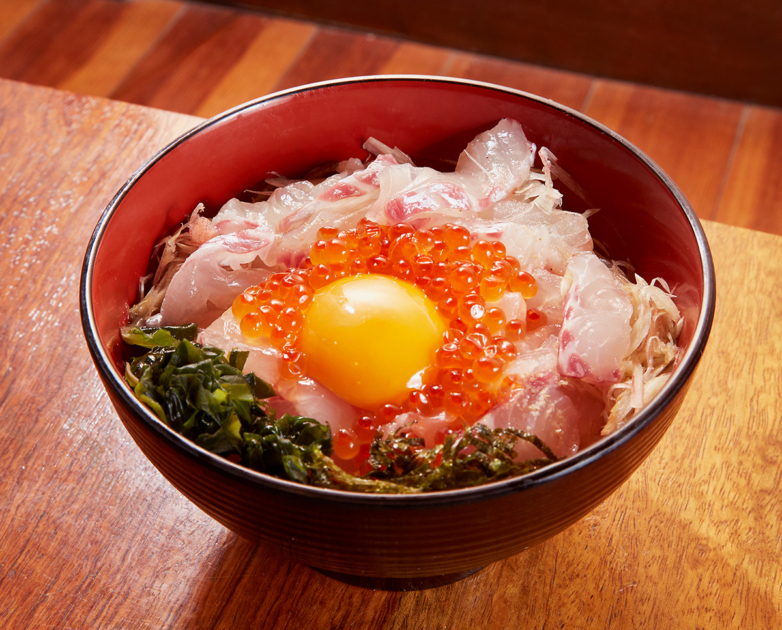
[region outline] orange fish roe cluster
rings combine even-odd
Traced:
[[[393,421],[397,415],[409,411],[431,416],[445,410],[456,418],[453,426],[442,429],[437,438],[442,441],[447,433],[461,429],[464,423],[473,424],[496,403],[498,392],[513,383],[503,378],[504,366],[518,354],[513,342],[524,337],[526,333],[547,323],[545,314],[530,309],[524,319],[507,319],[502,309],[490,305],[508,292],[519,292],[525,300],[537,294],[537,284],[533,276],[522,270],[518,259],[508,255],[502,242],[475,239],[466,228],[452,223],[419,231],[404,222],[388,227],[362,219],[355,229],[341,231],[332,227],[321,228],[308,256],[298,268],[271,275],[263,284],[249,288],[235,299],[231,310],[246,338],[268,337],[273,345],[282,351],[282,378],[298,379],[305,374],[304,359],[298,343],[305,312],[317,290],[343,277],[367,273],[389,275],[416,285],[433,301],[449,325],[432,366],[424,373],[422,386],[412,391],[403,406],[384,404],[372,414],[360,417],[353,428],[337,431],[333,440],[335,454],[344,460],[367,459],[370,444],[378,428]]]

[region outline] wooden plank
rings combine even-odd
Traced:
[[[411,40],[577,72],[774,105],[782,105],[782,21],[782,5],[776,0],[756,0],[740,3],[723,0],[693,0],[683,3],[654,0],[593,0],[561,0],[557,2],[486,0],[478,8],[472,0],[372,0],[361,3],[347,3],[341,0],[212,0],[212,1],[374,31]]]
[[[555,101],[575,109],[581,109],[593,83],[592,77],[515,62],[483,56],[461,53],[457,53],[454,60],[447,73],[450,76],[490,82],[529,92]]]
[[[125,78],[119,86],[110,96],[120,100],[185,113],[194,113],[214,88],[238,61],[268,22],[266,18],[231,10],[193,4],[187,6],[174,26],[148,53]]]
[[[15,28],[32,14],[46,0],[16,0],[12,2],[4,2],[0,3],[0,42],[9,35]]]
[[[285,89],[318,81],[377,73],[384,65],[390,61],[398,45],[394,40],[369,34],[358,34],[339,29],[321,27],[300,56],[275,86],[276,90]]]
[[[316,26],[307,23],[281,19],[271,19],[246,49],[242,56],[213,88],[195,113],[200,116],[209,117],[242,103],[272,92],[290,66],[298,57],[316,31]]]
[[[413,42],[402,41],[396,47],[389,59],[377,70],[377,74],[404,74],[443,75],[446,69],[450,65],[455,53],[448,49],[421,44]]]
[[[201,522],[214,526],[198,509],[176,510],[177,492],[165,486],[143,499],[157,473],[138,452],[107,402],[83,339],[77,306],[82,253],[101,212],[124,181],[163,145],[196,124],[199,119],[78,96],[16,82],[0,81],[0,232],[0,270],[4,278],[0,293],[0,319],[3,323],[2,368],[0,372],[0,440],[5,471],[0,477],[0,602],[0,628],[98,627],[124,629],[145,627],[130,620],[154,600],[161,584],[169,583],[180,592],[176,561],[163,550],[170,543],[187,548],[187,534]],[[150,525],[155,533],[144,547],[136,550],[118,541],[123,535],[131,538]],[[200,549],[185,551],[195,567],[210,551],[208,535]],[[138,585],[139,571],[151,577],[146,586]]]
[[[599,79],[585,110],[586,114],[603,123],[636,145],[663,168],[680,187],[700,217],[709,218],[716,204],[738,129],[743,106],[729,101]]]
[[[0,45],[0,76],[7,78],[48,86],[55,86],[65,81],[95,54],[122,13],[124,5],[108,0],[49,0],[20,24]]]
[[[757,107],[749,107],[737,151],[726,180],[725,190],[718,207],[711,218],[717,221],[782,235],[782,110]]]
[[[135,0],[124,4],[122,14],[90,57],[67,79],[59,83],[57,87],[88,95],[108,96],[116,89],[125,77],[172,24],[176,14],[183,8],[184,3],[177,0]]]

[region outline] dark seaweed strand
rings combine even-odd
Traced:
[[[514,429],[491,429],[479,423],[465,429],[463,434],[457,437],[448,436],[444,444],[426,450],[420,438],[404,436],[402,429],[393,436],[386,439],[378,436],[373,443],[370,458],[373,470],[368,476],[374,478],[427,491],[470,487],[528,473],[554,462],[558,459],[547,445],[535,435]],[[544,454],[545,458],[516,462],[514,448],[519,440],[529,441]]]

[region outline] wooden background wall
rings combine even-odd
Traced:
[[[343,0],[213,0],[223,4],[257,8],[286,15],[353,26],[435,44],[596,75],[782,107],[782,0]]]

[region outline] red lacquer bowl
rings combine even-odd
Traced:
[[[106,209],[87,248],[81,281],[81,313],[85,335],[98,372],[121,419],[138,446],[165,478],[201,509],[242,537],[281,549],[293,559],[328,572],[374,578],[381,584],[414,587],[431,578],[445,581],[520,552],[551,537],[583,517],[622,484],[651,452],[678,412],[709,335],[715,304],[714,270],[706,239],[695,213],[674,183],[644,154],[609,129],[568,108],[519,91],[481,83],[431,77],[366,77],[327,82],[285,91],[243,105],[201,124],[156,155],[127,182]],[[215,208],[273,172],[293,177],[323,163],[366,155],[361,146],[370,135],[406,151],[418,165],[451,165],[468,141],[504,117],[520,120],[530,141],[549,147],[599,211],[590,221],[592,233],[615,259],[630,260],[641,277],[665,277],[686,320],[680,341],[685,351],[665,389],[628,425],[572,457],[528,475],[476,488],[412,496],[361,495],[302,486],[244,469],[203,450],[171,431],[138,401],[123,380],[118,348],[119,328],[136,293],[139,277],[146,273],[152,246],[200,202]],[[564,208],[581,211],[586,203],[566,190]]]

